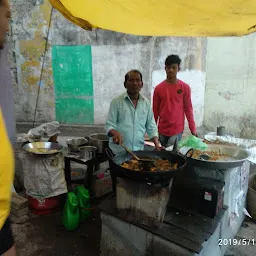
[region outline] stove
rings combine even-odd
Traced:
[[[172,182],[172,180],[168,186],[157,185],[153,185],[132,180],[128,179],[119,178],[117,178],[116,191],[116,206],[117,212],[127,220],[149,226],[153,226],[154,224],[163,222],[167,208],[167,204],[169,200]]]
[[[109,255],[113,256],[118,255],[180,255],[223,256],[228,247],[227,244],[219,245],[219,239],[233,239],[240,227],[244,219],[244,215],[243,210],[245,206],[248,185],[249,165],[246,161],[242,166],[225,170],[210,170],[194,168],[189,166],[174,179],[170,187],[162,187],[164,186],[153,187],[146,184],[132,184],[120,177],[117,184],[117,195],[111,199],[107,200],[100,206],[101,212],[102,227],[101,242],[101,256]]]

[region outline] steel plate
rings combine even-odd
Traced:
[[[27,143],[21,148],[27,152],[38,155],[46,155],[60,153],[58,152],[62,151],[63,147],[57,143],[49,142],[34,142],[30,143]]]

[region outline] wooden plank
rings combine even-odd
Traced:
[[[183,229],[177,227],[173,225],[166,223],[162,223],[160,224],[164,232],[170,232],[175,234],[181,237],[183,237],[187,239],[196,243],[202,244],[205,240],[205,235],[200,233],[195,235],[193,232],[187,231]]]
[[[202,215],[194,216],[186,213],[180,212],[177,215],[176,212],[167,212],[164,222],[175,226],[184,230],[192,233],[196,235],[201,234],[205,236],[205,240],[208,240],[211,235],[213,234],[217,227],[220,221],[220,219],[224,214],[227,208],[223,208],[220,212],[216,218],[214,219]]]
[[[206,219],[210,221],[217,221],[222,218],[223,215],[226,209],[227,210],[228,208],[225,204],[223,207],[215,217],[216,218],[212,218],[199,213],[198,212],[196,209],[190,208],[185,205],[181,204],[178,205],[174,203],[174,205],[170,200],[168,204],[168,212],[179,212],[195,216]]]
[[[165,217],[164,223],[171,225],[172,225],[183,230],[187,232],[190,232],[197,236],[197,234],[201,234],[206,242],[210,237],[212,234],[204,228],[202,230],[201,224],[198,225],[198,223],[193,222],[193,220],[188,217],[179,215],[180,216],[175,216],[175,214],[173,213],[167,212],[166,216]]]
[[[165,229],[157,227],[141,226],[142,225],[138,226],[137,224],[138,227],[143,228],[149,232],[150,232],[158,236],[176,244],[191,251],[195,252],[199,254],[203,247],[201,243],[193,241],[182,236],[177,235],[176,233],[172,232],[172,230],[167,228]],[[169,226],[168,224],[166,227]]]

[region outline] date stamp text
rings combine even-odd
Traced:
[[[228,245],[232,246],[241,245],[254,245],[256,244],[256,240],[254,239],[237,239],[233,238],[235,239],[218,239],[218,244],[219,246],[223,246],[224,244],[224,246]]]

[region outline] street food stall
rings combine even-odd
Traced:
[[[107,255],[107,251],[116,256],[124,251],[131,254],[136,253],[144,254],[149,251],[154,255],[159,252],[163,255],[169,255],[170,252],[185,255],[223,255],[229,245],[228,240],[234,238],[244,218],[245,199],[248,187],[249,162],[247,160],[249,154],[244,148],[210,143],[205,151],[198,152],[197,150],[192,151],[185,148],[177,150],[176,146],[165,151],[157,152],[152,150],[133,152],[141,159],[153,158],[157,161],[155,166],[141,165],[132,159],[130,155],[126,153],[113,157],[107,154],[107,139],[104,134],[95,134],[86,138],[68,140],[69,150],[65,154],[65,171],[67,184],[76,183],[83,183],[92,192],[92,178],[102,165],[110,160],[114,162],[114,169],[117,173],[118,179],[116,191],[116,195],[100,204],[102,225],[101,248],[101,255]],[[87,166],[87,172],[86,177],[79,181],[71,181],[71,162],[78,162]],[[85,152],[78,149],[92,148],[97,150]],[[31,144],[25,144],[25,148],[31,151]],[[210,156],[207,160],[200,158],[206,155]],[[90,142],[90,137],[98,139]],[[74,146],[75,142],[79,143],[79,147]],[[41,147],[35,147],[36,151]],[[111,183],[107,189],[111,188]]]
[[[202,255],[213,256],[224,255],[227,248],[239,229],[244,218],[245,201],[248,187],[249,165],[248,159],[249,155],[245,149],[237,146],[229,147],[222,145],[212,145],[209,152],[194,152],[190,155],[175,151],[166,152],[143,151],[134,153],[143,158],[155,158],[155,162],[159,160],[167,161],[167,169],[162,168],[166,163],[152,169],[143,167],[138,163],[131,162],[131,157],[126,154],[109,158],[118,177],[116,192],[116,196],[105,201],[101,206],[102,233],[101,238],[101,255]],[[71,1],[57,0],[50,0],[52,6],[60,11],[68,20],[85,29],[91,30],[103,29],[136,35],[151,36],[240,36],[256,32],[255,18],[251,13],[256,7],[256,2],[251,1],[246,3],[236,0],[226,0],[219,3],[199,0],[193,2],[187,1],[161,1],[161,3],[152,0],[148,1],[119,1],[113,0],[105,2],[75,0]],[[219,158],[217,154],[227,157],[223,160]]]

